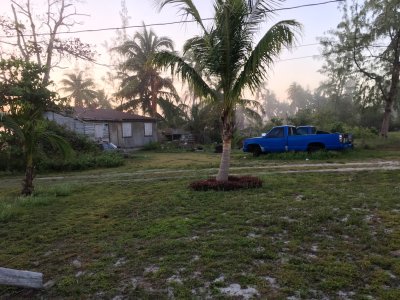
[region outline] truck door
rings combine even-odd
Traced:
[[[271,152],[279,152],[286,151],[287,137],[286,139],[285,132],[284,133],[285,128],[283,127],[275,127],[267,134],[268,142],[268,149],[265,149],[266,151]]]
[[[306,128],[301,128],[300,132],[299,134],[299,130],[294,127],[289,127],[288,129],[288,133],[287,150],[290,151],[297,151],[304,150],[304,143],[305,143],[302,135],[307,134]]]

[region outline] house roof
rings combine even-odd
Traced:
[[[86,121],[146,121],[155,122],[156,120],[155,118],[147,117],[129,113],[125,112],[118,111],[113,109],[100,109],[84,108],[74,107],[73,117],[79,119]]]

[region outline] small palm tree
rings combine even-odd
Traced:
[[[23,181],[23,186],[21,192],[25,196],[33,194],[34,188],[33,182],[35,175],[35,158],[40,150],[40,145],[44,144],[48,144],[55,148],[59,149],[64,157],[69,157],[72,153],[73,150],[66,140],[60,136],[48,130],[48,121],[41,119],[40,112],[38,110],[32,113],[35,119],[26,120],[21,124],[19,126],[20,130],[14,128],[14,132],[18,135],[20,141],[23,146],[23,153],[25,157],[25,177]]]
[[[72,73],[64,75],[68,78],[61,79],[61,84],[65,86],[61,90],[64,92],[69,93],[67,96],[69,99],[74,101],[75,107],[84,107],[82,106],[91,107],[96,107],[96,102],[97,92],[93,89],[95,85],[92,79],[83,77],[83,72],[81,71],[77,74]]]
[[[146,113],[153,117],[158,117],[157,107],[160,101],[166,100],[170,102],[179,98],[171,79],[162,77],[156,68],[151,63],[153,56],[160,51],[167,49],[173,50],[173,41],[165,36],[159,37],[151,30],[147,30],[145,26],[142,31],[135,34],[132,40],[128,40],[115,49],[126,57],[126,61],[122,63],[121,68],[123,76],[120,91],[115,95],[129,100],[120,107],[125,110],[135,110],[140,107]]]
[[[294,20],[280,21],[269,28],[261,37],[258,43],[254,45],[254,40],[262,23],[267,20],[273,8],[271,5],[280,1],[254,0],[216,0],[214,6],[214,15],[212,25],[208,27],[204,24],[197,9],[191,0],[159,0],[160,9],[169,4],[178,5],[185,14],[192,17],[202,30],[202,34],[186,41],[183,52],[191,51],[194,56],[194,60],[201,65],[202,73],[197,72],[185,59],[172,52],[163,51],[155,56],[154,63],[159,66],[168,67],[193,85],[197,93],[212,104],[219,111],[222,124],[222,130],[223,152],[217,177],[218,181],[228,181],[232,137],[234,132],[235,118],[235,111],[238,105],[245,105],[252,103],[243,99],[244,93],[249,90],[253,93],[266,78],[268,68],[273,64],[275,58],[280,54],[284,47],[290,47],[295,44],[296,30],[302,28],[300,24]],[[206,74],[216,82],[216,90],[205,80]]]

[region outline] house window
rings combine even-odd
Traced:
[[[127,122],[123,122],[125,123],[122,123],[122,137],[132,137],[132,124]]]
[[[144,123],[144,136],[152,136],[153,134],[153,124],[151,123]]]

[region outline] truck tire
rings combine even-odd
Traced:
[[[260,156],[261,152],[262,153],[261,149],[259,145],[255,145],[252,150],[253,156],[256,157]]]
[[[307,149],[308,153],[312,153],[320,150],[324,150],[325,148],[326,147],[322,144],[317,143],[313,144],[309,144]]]

